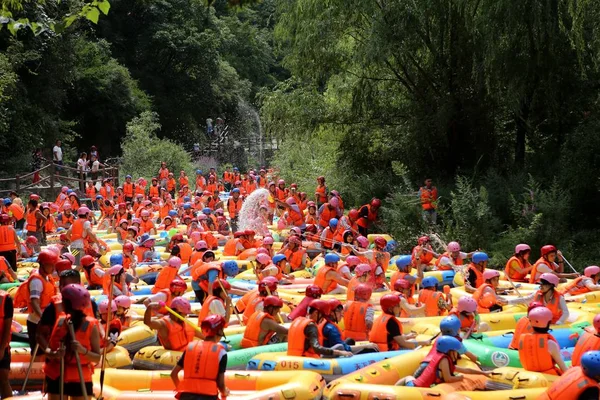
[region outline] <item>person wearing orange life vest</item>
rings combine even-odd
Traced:
[[[17,252],[21,245],[19,238],[14,228],[11,224],[11,220],[8,214],[0,214],[0,257],[4,257],[9,264],[11,269],[15,271],[17,270]]]
[[[240,195],[240,191],[237,187],[231,190],[231,195],[227,201],[227,209],[229,214],[231,229],[234,232],[238,230],[238,223],[239,213],[242,207],[243,201]]]
[[[289,263],[291,271],[305,270],[307,263],[307,257],[306,250],[302,246],[301,240],[298,237],[294,236],[289,238],[287,244],[279,252],[284,254]]]
[[[547,273],[555,274],[558,278],[577,278],[579,274],[563,273],[564,264],[564,260],[561,252],[557,250],[555,246],[551,245],[546,245],[541,248],[541,257],[534,264],[530,274],[529,283],[536,283],[542,274]]]
[[[327,187],[325,184],[325,177],[320,175],[317,179],[317,186],[315,190],[315,201],[317,205],[319,208],[328,201],[328,196],[329,192]]]
[[[298,356],[314,358],[319,358],[320,356],[349,357],[354,354],[348,351],[328,348],[323,345],[323,337],[322,332],[318,326],[324,317],[330,313],[330,307],[328,302],[320,299],[314,299],[308,307],[307,317],[299,317],[293,320],[288,332],[288,344],[287,355],[292,356]]]
[[[352,272],[361,262],[358,257],[353,255],[348,255],[350,256],[345,257],[344,263],[343,263],[338,266],[337,271],[341,276],[350,281],[353,277]]]
[[[263,311],[263,303],[265,298],[270,295],[277,295],[278,282],[275,277],[271,276],[264,278],[258,282],[258,290],[256,296],[252,296],[248,298],[243,312],[242,319],[245,325],[255,311]]]
[[[189,343],[193,341],[194,337],[203,338],[202,334],[191,327],[180,319],[173,316],[169,313],[159,318],[152,318],[152,313],[159,310],[163,307],[162,304],[155,302],[150,302],[144,314],[144,324],[150,328],[156,330],[158,339],[162,346],[167,350],[183,351]],[[191,313],[191,306],[188,300],[182,297],[176,297],[171,302],[169,307],[183,317]]]
[[[484,332],[490,329],[486,322],[480,322],[480,317],[477,311],[477,304],[474,299],[470,296],[465,295],[460,298],[456,306],[450,310],[449,315],[455,315],[461,323],[460,331],[463,338],[465,339],[469,338],[472,333],[479,332]]]
[[[245,248],[241,242],[245,235],[244,231],[235,231],[233,237],[233,238],[228,240],[225,245],[223,251],[223,256],[237,256],[245,250]]]
[[[540,302],[553,313],[552,324],[559,325],[567,323],[569,318],[570,312],[567,306],[566,299],[557,288],[560,279],[555,275],[550,273],[544,273],[539,278],[538,284],[540,285],[540,289],[538,291],[522,297],[511,299],[507,303],[511,305],[518,304],[527,304],[533,301]]]
[[[393,289],[395,294],[399,295],[401,302],[401,312],[400,316],[405,318],[408,317],[421,317],[425,315],[426,303],[416,304],[413,297],[414,287],[410,280],[411,276],[408,275],[401,279],[396,280],[393,284]]]
[[[177,183],[172,172],[169,172],[166,182],[166,187],[165,185],[166,191],[172,196],[170,197],[175,197],[175,195]]]
[[[377,221],[378,217],[378,211],[381,206],[381,202],[378,198],[373,198],[369,204],[366,204],[360,207],[358,211],[359,215],[357,222],[358,228],[361,235],[366,237],[368,233],[368,228]]]
[[[336,254],[332,253],[325,254],[324,264],[318,271],[314,280],[314,284],[322,289],[324,294],[334,294],[345,293],[346,291],[344,287],[348,287],[349,281],[343,277],[337,272],[338,262],[340,261],[340,257]]]
[[[83,397],[80,377],[78,371],[78,363],[74,353],[79,353],[79,360],[83,374],[83,380],[86,392],[92,394],[92,378],[95,364],[101,360],[100,345],[100,331],[98,325],[98,321],[94,318],[86,315],[84,311],[90,304],[90,297],[89,292],[79,285],[71,284],[61,290],[64,313],[59,315],[50,337],[45,354],[46,360],[43,370],[46,378],[44,387],[50,399],[58,399],[60,392],[61,381],[64,382],[64,395],[74,399]],[[64,375],[61,377],[60,359],[64,358]],[[75,337],[70,337],[68,325],[72,324]]]
[[[418,302],[425,305],[425,316],[438,316],[445,315],[450,308],[445,299],[442,293],[437,291],[438,280],[434,277],[429,276],[423,279],[421,283],[422,288],[419,294]]]
[[[285,222],[287,226],[294,226],[304,230],[306,226],[303,213],[297,203],[295,197],[289,197],[283,202],[276,199],[276,203],[283,209],[287,210],[282,218]]]
[[[437,206],[438,192],[436,187],[432,185],[432,180],[428,178],[425,181],[425,185],[419,189],[418,195],[422,206],[423,219],[427,222],[431,224],[436,224],[437,220],[437,214],[436,210]]]
[[[600,350],[600,314],[597,314],[593,320],[593,327],[586,327],[577,342],[571,357],[571,366],[577,366],[581,365],[581,359],[584,353],[591,351],[596,351]]]
[[[187,176],[186,172],[183,170],[181,170],[180,173],[178,180],[179,186],[179,188],[182,192],[184,187],[189,187],[189,179]]]
[[[114,304],[116,305],[117,309],[114,315],[120,320],[122,328],[126,329],[130,327],[132,322],[137,319],[137,314],[134,312],[130,312],[131,302],[131,298],[124,295],[119,295],[114,300]]]
[[[499,311],[502,311],[502,306],[508,304],[506,300],[496,294],[497,289],[499,284],[500,274],[498,271],[491,269],[486,269],[483,274],[484,284],[478,287],[473,294],[473,299],[477,302],[478,306],[477,312],[482,313],[487,313]]]
[[[465,292],[473,294],[479,287],[485,283],[485,281],[483,277],[489,258],[487,254],[483,252],[475,252],[471,258],[471,263],[467,266],[465,276],[466,274],[465,285]]]
[[[85,275],[88,284],[87,289],[90,290],[96,290],[101,289],[104,281],[105,270],[101,266],[97,265],[93,257],[89,255],[84,255],[81,260],[81,266]]]
[[[87,207],[80,207],[77,212],[78,217],[73,224],[67,231],[66,235],[71,244],[70,247],[72,252],[75,256],[76,260],[75,265],[80,266],[80,260],[83,255],[85,246],[85,241],[90,241],[99,245],[102,247],[92,229],[92,225],[88,218],[90,211]]]
[[[38,206],[39,196],[32,194],[26,208],[26,224],[25,228],[27,232],[27,236],[32,236],[36,237],[39,241],[43,243],[43,227],[46,222],[46,217],[42,213]]]
[[[307,208],[306,210],[304,220],[305,218],[305,223],[308,224],[317,225],[319,220],[319,218],[317,214],[317,208],[315,203],[311,201],[310,201],[308,202],[307,203]]]
[[[548,333],[553,316],[552,311],[545,306],[533,308],[528,314],[528,318],[533,329],[533,333],[525,333],[520,336],[518,348],[519,354],[519,359],[524,369],[528,371],[544,373],[554,375],[562,375],[567,369],[560,351],[560,346],[552,335]]]
[[[430,241],[430,237],[426,236],[419,237],[417,246],[414,247],[411,253],[413,267],[419,269],[429,270],[434,267],[433,258],[441,256],[434,251],[433,250]]]
[[[213,295],[206,298],[202,304],[202,308],[198,314],[198,323],[209,315],[220,315],[224,317],[226,321],[229,321],[232,310],[232,306],[231,297],[228,295],[227,290],[231,290],[231,285],[225,279],[219,279],[213,283]],[[236,319],[235,323],[237,323]]]
[[[600,398],[600,351],[587,351],[581,358],[581,365],[569,368],[561,377],[554,381],[548,389],[537,398],[537,400],[561,400],[565,399],[580,400],[595,400]]]
[[[519,341],[522,334],[527,333],[533,333],[533,329],[527,316],[524,316],[518,320],[514,330],[513,336],[509,344],[508,349],[518,350]],[[527,314],[535,308],[540,307],[545,307],[541,302],[532,301],[528,306]]]
[[[464,264],[464,260],[471,257],[475,252],[467,253],[461,251],[460,243],[453,241],[448,243],[447,247],[447,251],[440,255],[439,256],[435,264],[437,270],[451,270],[458,266],[462,266]]]
[[[600,277],[600,267],[596,266],[589,266],[584,269],[584,276],[581,276],[573,280],[564,286],[560,291],[564,295],[575,295],[587,293],[594,291],[600,291],[600,284],[598,284]]]
[[[377,352],[378,348],[376,344],[356,345],[354,339],[344,339],[343,336],[342,329],[337,325],[343,320],[344,312],[344,308],[341,302],[335,298],[327,300],[329,307],[329,312],[318,325],[319,330],[323,337],[323,346],[334,349],[342,349],[346,351],[349,351],[354,354],[360,354]]]
[[[283,342],[288,333],[288,329],[278,323],[277,317],[283,305],[283,301],[278,296],[267,296],[263,302],[263,311],[255,311],[249,318],[241,343],[241,348],[248,348],[265,345],[272,343],[278,343]]]
[[[491,376],[491,371],[483,371],[476,369],[461,367],[457,365],[458,361],[465,352],[465,347],[458,338],[444,335],[438,338],[435,343],[434,348],[426,357],[413,375],[403,378],[396,383],[396,386],[405,386],[410,387],[429,388],[437,384],[461,382],[464,378],[464,374]],[[461,373],[461,375],[455,375],[455,371]]]
[[[106,298],[99,302],[98,307],[99,322],[101,333],[101,347],[106,347],[107,352],[112,351],[116,345],[119,336],[122,330],[122,324],[120,320],[116,315],[117,310],[117,306],[114,301],[110,302],[111,318],[108,322],[109,300]],[[108,338],[103,337],[108,323]]]
[[[357,265],[354,271],[355,276],[349,281],[347,288],[346,297],[349,302],[355,300],[355,291],[356,287],[362,283],[367,283],[372,289],[373,285],[370,283],[372,276],[372,269],[370,265],[365,263]]]
[[[530,245],[525,244],[516,245],[514,254],[507,262],[505,268],[505,273],[513,282],[528,282],[527,275],[534,267],[529,263],[529,258],[531,251]]]
[[[367,284],[361,283],[354,289],[354,301],[347,301],[344,310],[343,321],[344,319],[344,328],[343,335],[344,339],[352,339],[356,341],[364,341],[368,340],[370,330],[372,329],[374,320],[374,310],[372,306],[369,302],[372,294],[372,288]]]
[[[182,261],[179,257],[172,257],[167,261],[167,266],[162,268],[160,272],[158,273],[155,284],[150,292],[154,294],[160,291],[169,287],[170,283],[176,278],[181,279],[178,274]]]
[[[175,397],[180,400],[193,400],[197,399],[218,400],[220,395],[223,400],[230,394],[225,382],[225,374],[227,366],[227,353],[225,348],[220,342],[224,335],[223,331],[227,322],[219,315],[211,315],[204,319],[200,325],[204,337],[204,341],[196,341],[189,343],[171,373],[171,378],[177,390]],[[179,380],[179,374],[183,369],[183,379]]]
[[[380,351],[389,351],[403,349],[414,349],[419,346],[428,346],[432,343],[431,339],[424,341],[410,341],[416,337],[416,333],[403,334],[401,322],[396,318],[400,315],[401,308],[400,305],[401,302],[400,297],[394,294],[385,294],[380,299],[380,305],[383,312],[375,320],[369,335],[369,341],[377,345]]]
[[[338,224],[338,218],[333,218],[328,221],[328,226],[323,229],[320,236],[320,244],[322,249],[328,250],[332,250],[341,251],[341,243],[336,242],[335,238],[337,234]]]

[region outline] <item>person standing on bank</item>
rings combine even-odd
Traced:
[[[57,171],[61,171],[62,170],[61,166],[63,165],[63,154],[61,146],[61,141],[57,140],[54,147],[53,148],[53,161],[57,166]]]
[[[429,178],[425,180],[425,186],[421,187],[418,193],[422,208],[423,218],[425,221],[431,224],[436,224],[437,220],[437,212],[436,212],[438,196],[438,192],[436,187],[432,185],[432,179]]]

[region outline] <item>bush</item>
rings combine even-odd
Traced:
[[[185,170],[192,181],[195,175],[190,156],[181,145],[166,139],[159,139],[156,134],[161,127],[158,121],[158,114],[151,112],[144,112],[127,124],[127,133],[122,142],[123,160],[121,171],[122,175],[121,180],[127,174],[137,177],[145,177],[149,182],[152,177],[157,176],[161,161],[167,162],[168,169],[178,176],[180,170]]]

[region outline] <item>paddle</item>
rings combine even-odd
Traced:
[[[159,304],[163,307],[171,314],[175,317],[187,324],[194,329],[199,332],[202,332],[201,328],[178,313],[172,309],[163,302],[159,302]]]
[[[237,318],[240,325],[243,326],[245,326],[244,325],[241,318],[240,317],[236,308],[232,305],[233,310]],[[229,298],[230,298],[221,282],[221,280],[217,278],[217,282],[218,282],[221,289],[227,296]]]
[[[32,368],[35,358],[36,358],[39,347],[39,343],[36,342],[30,362],[25,378],[23,386],[21,390],[24,394],[28,381]]]
[[[281,324],[285,323],[284,322],[280,314],[278,312],[278,316]],[[270,296],[272,295],[270,290],[269,288],[265,286],[267,290],[268,295]]]
[[[110,274],[110,283],[108,297],[108,302],[107,317],[105,329],[105,339],[108,340],[109,336],[109,327],[112,315],[113,288],[116,275],[124,268],[120,265],[116,265],[108,269],[108,273]],[[105,363],[107,351],[107,344],[103,349],[100,379],[100,392],[97,400],[101,400],[104,398],[102,397],[105,377]]]

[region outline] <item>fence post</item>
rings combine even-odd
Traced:
[[[55,180],[55,167],[53,161],[50,165],[49,169],[50,171],[50,188],[51,198],[54,198],[55,194],[54,192]]]
[[[20,175],[17,174],[15,178],[16,188],[15,186],[15,190],[18,194],[19,193],[20,187]]]

